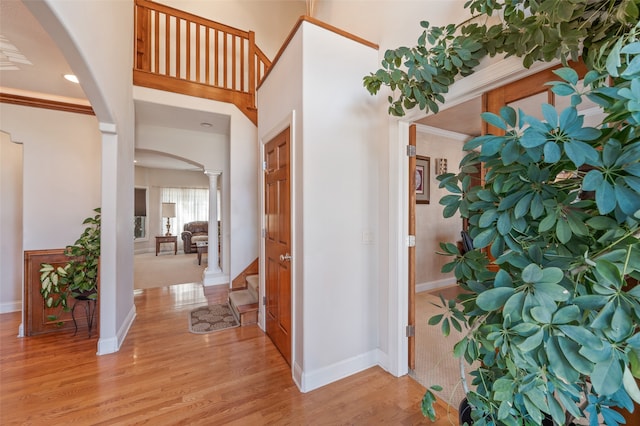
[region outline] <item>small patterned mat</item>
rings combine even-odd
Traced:
[[[228,304],[215,304],[217,305],[204,306],[191,311],[189,315],[189,331],[196,334],[203,334],[228,328],[238,327],[239,325],[232,313]]]

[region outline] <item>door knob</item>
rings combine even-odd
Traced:
[[[283,255],[281,254],[279,257],[281,262],[287,261],[291,261],[291,255],[288,253],[287,253]]]

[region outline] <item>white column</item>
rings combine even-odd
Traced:
[[[208,265],[203,274],[203,285],[207,286],[228,283],[229,279],[228,275],[225,275],[220,266],[218,249],[219,239],[217,226],[218,222],[218,218],[217,213],[218,209],[217,196],[218,180],[222,172],[205,170],[205,174],[209,177],[209,212],[208,259]]]

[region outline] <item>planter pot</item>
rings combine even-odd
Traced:
[[[468,402],[466,398],[461,401],[458,409],[459,413],[459,425],[464,425],[466,424],[470,426],[473,425],[473,421],[471,417],[471,407]]]

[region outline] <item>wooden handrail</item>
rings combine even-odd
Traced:
[[[244,31],[167,6],[147,0],[135,0],[135,36],[134,84],[178,93],[182,93],[236,104],[253,122],[257,124],[257,113],[255,99],[256,89],[267,73],[271,63],[266,56],[255,44],[255,34],[250,31]]]

